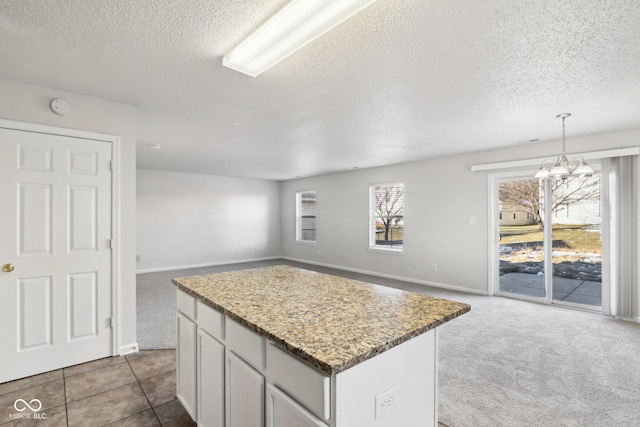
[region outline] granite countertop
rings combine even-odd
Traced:
[[[470,305],[461,303],[288,266],[275,266],[172,279],[178,288],[270,340],[329,375],[334,375],[459,316],[470,310]]]

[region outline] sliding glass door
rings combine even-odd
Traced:
[[[499,292],[502,294],[546,300],[548,294],[544,276],[545,266],[543,222],[543,190],[540,186],[538,180],[527,177],[523,178],[506,179],[499,181],[498,195],[499,259]]]
[[[564,180],[539,180],[531,178],[532,174],[506,176],[495,181],[497,198],[496,218],[498,262],[498,288],[495,293],[499,295],[559,304],[572,305],[601,311],[602,301],[602,185],[600,173],[596,173],[591,177],[571,177]]]
[[[551,214],[552,231],[551,236],[552,246],[551,255],[553,300],[558,302],[588,306],[601,310],[602,304],[602,233],[601,174],[595,174],[591,177],[571,177],[564,181],[560,180],[550,181],[552,199]]]

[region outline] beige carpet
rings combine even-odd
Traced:
[[[439,337],[439,376],[440,396],[439,419],[450,427],[504,427],[528,426],[623,427],[640,426],[640,324],[615,320],[600,314],[495,297],[486,297],[433,290],[430,294],[470,303],[472,311],[442,326]],[[403,286],[415,290],[413,285]]]

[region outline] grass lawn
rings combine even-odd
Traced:
[[[392,226],[389,230],[389,241],[403,241],[403,227],[399,226]],[[384,227],[383,227],[376,230],[376,241],[384,241],[385,231]]]
[[[585,226],[577,225],[554,225],[552,235],[554,241],[562,241],[565,248],[573,251],[595,253],[600,254],[602,249],[601,233],[592,231],[586,231]],[[507,245],[511,243],[538,242],[543,242],[543,233],[537,225],[529,225],[525,226],[500,226],[500,232],[502,236],[500,243],[502,245]]]

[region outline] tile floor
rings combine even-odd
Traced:
[[[0,426],[76,427],[109,426],[117,427],[160,426],[196,426],[175,396],[175,350],[148,350],[129,355],[102,359],[6,383],[0,384]],[[29,402],[33,399],[41,400],[42,408],[37,414],[45,419],[14,420],[9,415],[17,413],[14,404],[18,398]]]
[[[175,397],[175,350],[144,350],[131,355],[102,359],[10,382],[0,384],[0,426],[72,427],[76,426],[89,427],[107,426],[114,427],[154,427],[159,426],[184,427],[196,425]],[[35,398],[41,400],[42,408],[37,414],[45,415],[45,419],[11,420],[9,414],[15,414],[14,403],[18,398],[28,401]],[[439,422],[438,427],[448,427]]]

